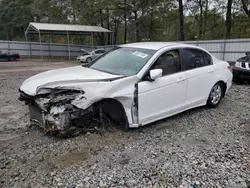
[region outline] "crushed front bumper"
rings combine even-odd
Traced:
[[[28,105],[30,113],[30,118],[32,123],[36,124],[42,127],[46,124],[45,116],[44,113],[37,104],[33,102],[34,103],[29,103]]]
[[[33,124],[38,126],[46,131],[61,131],[66,130],[70,127],[71,121],[71,113],[69,112],[62,114],[60,114],[60,119],[58,122],[60,123],[56,123],[51,121],[46,120],[45,115],[46,115],[44,111],[34,102],[32,102],[28,104],[28,105],[30,113],[30,118],[31,124]]]
[[[92,117],[92,113],[90,109],[84,110],[65,111],[59,114],[57,119],[51,119],[49,118],[47,113],[40,108],[35,102],[30,102],[28,105],[30,113],[30,118],[31,124],[37,125],[45,131],[63,131],[68,132],[66,131],[71,130],[79,126],[75,123],[77,122],[81,122],[79,123],[84,124],[87,118]]]
[[[49,96],[40,96],[39,98],[35,96],[30,96],[20,90],[19,91],[20,93],[19,100],[24,102],[28,107],[30,112],[30,116],[31,124],[37,125],[43,129],[47,131],[66,131],[75,127],[78,126],[79,120],[85,119],[91,115],[92,115],[92,108],[90,107],[86,109],[81,109],[77,107],[77,103],[78,104],[85,100],[84,93],[77,91],[63,91],[56,93],[58,95],[54,95],[50,99]],[[79,123],[84,124],[82,121]],[[73,100],[77,99],[77,101]]]

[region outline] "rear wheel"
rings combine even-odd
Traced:
[[[210,108],[215,108],[220,104],[224,90],[224,88],[222,84],[223,83],[217,82],[219,83],[216,83],[213,87],[211,91],[207,102],[207,106],[212,107]]]

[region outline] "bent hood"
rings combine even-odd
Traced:
[[[119,75],[115,75],[91,69],[80,66],[76,66],[76,67],[65,68],[54,70],[44,72],[31,77],[24,81],[20,88],[20,90],[24,92],[29,95],[33,96],[36,95],[37,89],[37,88],[52,85],[59,87],[64,87],[62,86],[66,83],[73,82],[92,82],[103,81],[107,81],[118,78],[122,77],[124,76]]]

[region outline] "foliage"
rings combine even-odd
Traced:
[[[179,9],[180,0],[4,0],[0,1],[0,39],[5,40],[24,40],[24,32],[30,22],[63,23],[90,25],[95,25],[107,28],[114,32],[114,42],[119,43],[141,41],[172,41],[179,40],[181,36],[180,17],[180,13]],[[226,21],[227,1],[223,0],[183,0],[184,14],[184,26],[185,40],[221,39],[226,37]],[[232,8],[230,18],[231,18],[229,36],[232,38],[243,38],[250,37],[250,4],[248,0],[233,0]],[[110,36],[102,34],[96,34],[96,44],[108,44],[111,40]],[[74,43],[84,44],[90,41],[88,37],[72,37]],[[62,35],[57,37],[52,37],[52,41],[65,41]],[[42,40],[50,40],[47,36]]]

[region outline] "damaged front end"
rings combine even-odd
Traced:
[[[37,96],[30,96],[21,91],[20,90],[20,95],[19,100],[24,101],[29,107],[31,123],[38,125],[47,131],[64,131],[66,132],[80,126],[87,126],[93,118],[93,113],[94,111],[93,106],[88,107],[88,101],[85,95],[85,92],[80,90],[58,89],[48,89],[44,88],[37,91]],[[86,106],[86,108],[83,107]]]

